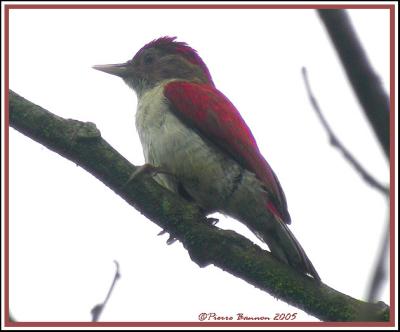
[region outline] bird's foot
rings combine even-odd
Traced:
[[[136,169],[130,176],[123,186],[123,188],[127,186],[130,182],[137,178],[141,176],[154,176],[161,173],[164,174],[172,175],[172,173],[171,173],[159,166],[154,166],[148,163],[147,163],[143,165],[136,168]]]
[[[176,238],[171,235],[170,235],[167,241],[166,240],[167,245],[171,245],[172,244],[176,241],[177,241],[177,238]],[[165,230],[160,231],[157,235],[160,236],[168,232]]]
[[[219,221],[219,219],[217,218],[209,217],[211,218],[206,218],[206,223],[210,225],[215,226]],[[170,235],[167,241],[166,240],[167,245],[170,245],[176,242],[177,240],[171,233]],[[167,232],[166,230],[162,230],[156,235],[160,236],[166,234]]]
[[[217,218],[210,217],[206,219],[208,224],[214,226],[219,222],[219,219]]]

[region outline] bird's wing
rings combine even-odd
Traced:
[[[199,84],[183,81],[174,81],[167,84],[164,88],[164,94],[170,103],[175,114],[185,123],[195,129],[204,137],[208,139],[239,163],[243,167],[252,172],[261,180],[272,199],[268,205],[272,213],[277,214],[286,223],[290,224],[290,216],[287,209],[286,198],[278,180],[272,169],[261,154],[254,138],[250,130],[233,104],[219,91],[209,85]]]

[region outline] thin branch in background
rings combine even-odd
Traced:
[[[388,96],[384,90],[380,79],[373,69],[352,25],[351,21],[346,11],[342,9],[319,9],[318,13],[327,30],[344,67],[345,71],[365,114],[369,121],[388,160],[390,153],[390,131],[389,126],[390,104]]]
[[[333,146],[337,148],[343,153],[344,157],[356,170],[369,185],[381,192],[388,198],[389,196],[389,189],[381,184],[371,175],[365,170],[362,166],[351,154],[338,139],[332,130],[324,117],[317,101],[312,92],[309,82],[306,69],[303,66],[302,72],[309,98],[312,105],[317,114],[318,117],[328,134],[330,142]],[[387,253],[389,241],[389,230],[386,230],[383,238],[381,242],[381,246],[377,261],[369,289],[368,300],[369,302],[376,301],[378,292],[386,278],[386,271],[384,263],[386,262]]]
[[[382,193],[387,197],[389,196],[389,189],[385,186],[377,181],[353,156],[336,136],[326,120],[321,110],[317,101],[312,92],[309,82],[306,68],[302,67],[302,73],[303,77],[310,101],[322,125],[328,134],[331,145],[340,150],[344,157],[363,179],[371,186]]]
[[[385,265],[387,258],[387,253],[389,245],[389,229],[385,229],[384,235],[381,244],[378,257],[375,266],[375,271],[372,278],[370,283],[368,295],[367,297],[369,302],[375,302],[377,299],[377,295],[387,277],[387,270]],[[386,223],[389,225],[389,222]]]
[[[113,281],[110,287],[106,297],[104,301],[101,303],[94,306],[91,311],[92,317],[92,322],[95,322],[99,320],[100,316],[106,305],[108,301],[113,290],[117,280],[121,277],[119,269],[119,264],[115,259],[114,262],[116,266],[116,270]]]

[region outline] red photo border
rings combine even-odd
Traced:
[[[395,190],[394,186],[395,180],[395,74],[395,4],[283,4],[151,4],[35,4],[5,4],[4,9],[4,45],[5,49],[4,70],[4,101],[5,119],[4,123],[5,165],[5,208],[4,215],[5,219],[4,264],[5,278],[4,307],[5,327],[105,327],[377,327],[395,327],[395,221]],[[9,19],[10,11],[19,9],[261,9],[386,9],[390,10],[390,138],[390,264],[390,322],[384,322],[263,322],[138,322],[16,322],[10,321],[9,312],[9,196],[9,112],[8,108],[9,100]]]

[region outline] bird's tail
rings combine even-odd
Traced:
[[[273,256],[302,273],[308,274],[319,281],[320,277],[302,247],[288,227],[284,220],[289,221],[288,212],[283,213],[276,208],[270,197],[271,195],[265,190],[265,185],[256,178],[252,173],[245,171],[239,181],[239,183],[229,198],[229,203],[222,212],[233,217],[242,222],[261,240],[267,244]],[[279,210],[286,210],[286,204]]]
[[[272,232],[270,231],[266,232],[261,235],[262,239],[266,242],[269,247],[272,254],[277,258],[290,265],[297,270],[310,275],[315,279],[319,281],[321,280],[315,268],[302,247],[288,227],[279,217],[276,217],[276,226]]]

